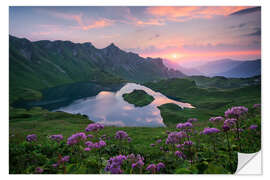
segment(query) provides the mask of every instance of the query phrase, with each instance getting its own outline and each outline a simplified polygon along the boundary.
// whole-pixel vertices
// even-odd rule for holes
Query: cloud
[[[155,35],[149,38],[149,40],[152,40],[160,37],[160,35],[159,34],[155,34]]]
[[[134,22],[134,24],[138,26],[151,25],[161,26],[165,24],[162,20],[156,19],[152,19],[145,21],[136,19]]]
[[[228,27],[231,29],[239,29],[244,27],[248,25],[248,23],[243,23],[236,25]]]
[[[105,27],[110,26],[114,23],[114,21],[109,19],[103,18],[98,19],[94,20],[88,19],[88,22],[85,22],[83,19],[83,14],[81,13],[77,14],[63,13],[55,12],[51,12],[50,14],[55,17],[71,21],[74,21],[78,24],[75,26],[73,26],[73,28],[78,29],[84,30],[85,31],[91,29],[97,28],[101,28]],[[87,19],[86,16],[85,19]]]
[[[37,26],[39,30],[40,31],[33,31],[31,34],[35,36],[43,36],[54,35],[60,33],[62,33],[64,28],[65,27],[63,27],[59,25],[45,24],[41,24]],[[65,33],[69,33],[72,31],[66,30],[65,29]]]
[[[166,18],[168,20],[182,22],[180,21],[185,21],[196,18],[207,18],[205,19],[211,18],[215,16],[226,16],[230,15],[230,14],[241,10],[246,9],[246,7],[238,6],[229,6],[209,7],[194,6],[184,7],[171,7],[165,6],[167,7],[151,7],[147,8],[147,13],[154,16]]]
[[[261,11],[261,7],[254,7],[250,8],[247,8],[236,12],[229,14],[233,16],[234,15],[243,15],[255,12],[260,11]]]
[[[255,32],[250,33],[245,35],[246,36],[261,36],[261,28],[256,28]]]

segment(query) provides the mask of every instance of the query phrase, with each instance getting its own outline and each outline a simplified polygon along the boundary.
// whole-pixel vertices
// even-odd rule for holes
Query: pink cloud
[[[60,18],[67,20],[72,20],[77,22],[78,26],[72,27],[76,29],[81,29],[85,31],[86,30],[97,28],[101,28],[105,27],[110,26],[114,23],[114,21],[109,19],[103,18],[96,20],[90,20],[90,22],[86,23],[83,19],[83,15],[82,13],[78,14],[73,14],[63,13],[53,12],[52,15],[57,17]]]
[[[167,20],[176,21],[180,21],[178,22],[189,20],[195,18],[211,18],[214,16],[227,16],[232,13],[248,8],[249,7],[239,6],[228,6],[208,7],[193,6],[181,7],[174,6],[168,7],[170,6],[166,6],[162,7],[151,7],[147,8],[147,13],[154,16],[159,17],[163,17],[167,19]]]
[[[166,23],[162,22],[162,20],[155,19],[151,19],[147,21],[139,20],[135,20],[135,25],[141,26],[148,25],[154,25],[161,26],[165,24]]]

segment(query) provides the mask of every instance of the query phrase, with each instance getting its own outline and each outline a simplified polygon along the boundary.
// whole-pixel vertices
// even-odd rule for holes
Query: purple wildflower
[[[204,128],[203,133],[204,134],[206,135],[211,134],[219,133],[220,131],[220,130],[216,128],[212,128],[206,127],[208,128]]]
[[[42,168],[38,167],[35,169],[36,174],[37,173],[43,173],[44,170]]]
[[[99,123],[92,123],[88,125],[85,130],[87,132],[94,131],[98,131],[104,128],[104,125],[103,125]]]
[[[102,140],[101,140],[97,143],[99,144],[99,148],[104,147],[106,146],[106,142]]]
[[[26,140],[26,141],[31,142],[38,140],[37,139],[37,138],[36,134],[29,134],[31,135],[27,135]]]
[[[248,128],[251,130],[254,130],[258,128],[258,126],[256,125],[252,125]]]
[[[222,127],[223,131],[226,132],[230,130],[230,127],[228,125],[224,124]]]
[[[151,147],[154,147],[156,145],[154,144],[150,144]]]
[[[120,131],[122,130],[118,131],[117,130],[115,137],[115,138],[119,140],[123,140],[128,138],[128,134],[124,131]]]
[[[186,146],[192,146],[193,144],[193,142],[191,141],[185,141],[183,145]]]
[[[180,151],[176,151],[175,154],[178,158],[184,159],[185,157],[185,155]]]
[[[191,128],[192,127],[192,123],[190,122],[184,122],[186,123],[181,123],[177,124],[176,128],[179,129],[187,128]]]
[[[58,165],[57,163],[53,164],[52,163],[52,167],[56,168]]]
[[[128,155],[127,154],[127,159],[132,161],[136,160],[136,158],[134,154],[133,153]]]
[[[160,144],[162,141],[162,139],[159,139],[155,142],[158,144]]]
[[[144,163],[142,159],[139,159],[136,163],[132,163],[132,169],[137,168],[135,167],[139,168],[142,168],[144,165]]]
[[[224,121],[223,120],[225,119],[221,116],[216,116],[218,117],[212,117],[208,120],[213,123]]]
[[[92,134],[88,134],[87,137],[87,138],[92,139],[94,136]]]
[[[65,156],[61,158],[61,162],[68,162],[70,158],[70,156]]]
[[[59,134],[57,135],[53,135],[49,136],[50,139],[55,141],[60,142],[62,139],[63,141],[63,135]]]
[[[261,104],[255,104],[254,103],[253,108],[258,109],[256,108],[261,108]]]
[[[179,143],[179,141],[183,138],[187,136],[185,132],[183,131],[179,131],[181,132],[172,132],[169,134],[167,139],[166,140],[166,144],[175,144]]]
[[[155,164],[151,164],[147,166],[146,170],[150,171],[153,175],[156,171],[156,165]]]
[[[105,168],[105,171],[110,172],[112,174],[120,174],[124,171],[121,170],[121,166],[124,160],[127,160],[127,157],[123,155],[117,155],[119,156],[111,157],[107,162],[107,164]]]
[[[89,150],[90,152],[91,148],[87,147],[83,149],[85,150],[84,151],[88,152]]]
[[[67,143],[69,145],[74,145],[78,143],[82,140],[86,140],[87,138],[85,134],[86,133],[81,132],[79,133],[74,134],[68,138]]]
[[[228,119],[227,119],[224,121],[224,125],[226,125],[230,127],[231,127],[235,124],[237,120],[234,118],[230,118]]]
[[[182,149],[184,145],[182,144],[178,144],[177,143],[176,148]]]
[[[127,140],[129,144],[132,140],[129,136],[127,139]]]
[[[164,168],[165,168],[165,167],[164,163],[160,162],[155,166],[157,167],[157,171],[159,171]]]
[[[248,108],[247,108],[243,106],[235,106],[237,107],[233,107],[229,109],[226,111],[225,112],[225,117],[227,118],[231,117],[236,118],[238,118],[243,115],[247,113],[248,112]]]

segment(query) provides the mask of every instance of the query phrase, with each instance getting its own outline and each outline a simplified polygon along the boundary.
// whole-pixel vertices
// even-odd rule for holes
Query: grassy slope
[[[107,72],[102,71],[94,65],[85,60],[85,57],[81,57],[80,54],[76,57],[72,56],[71,49],[63,45],[59,45],[59,49],[63,50],[61,54],[54,54],[54,52],[47,51],[41,48],[35,44],[25,40],[25,48],[28,48],[28,52],[31,52],[31,59],[27,58],[17,49],[20,49],[21,42],[19,43],[14,42],[10,43],[10,49],[9,68],[10,74],[9,78],[10,98],[10,104],[19,99],[32,100],[41,98],[40,97],[36,98],[29,93],[34,91],[40,95],[42,89],[53,87],[60,85],[68,84],[76,82],[86,81],[90,81],[102,83],[108,83],[110,84],[115,83],[119,83],[124,81],[123,79],[111,74]]]
[[[223,115],[224,111],[230,107],[234,106],[243,105],[247,107],[251,107],[254,103],[260,103],[260,85],[254,85],[240,88],[236,89],[218,90],[197,87],[195,82],[191,80],[185,79],[173,79],[169,80],[163,80],[159,82],[155,83],[146,83],[145,85],[154,90],[160,92],[169,97],[185,102],[190,103],[197,108],[191,109],[185,108],[182,110],[175,110],[175,107],[172,105],[163,105],[159,107],[162,116],[165,124],[174,126],[176,123],[185,121],[189,118],[197,117],[202,123],[207,121],[211,116]]]
[[[209,88],[218,89],[216,88],[225,89],[238,88],[251,85],[258,84],[260,83],[260,76],[256,76],[248,78],[229,78],[218,76],[210,78],[211,77],[199,76],[190,76],[186,78],[195,81],[197,86],[203,88]]]
[[[39,108],[32,108],[31,110],[19,109],[10,108],[10,123],[9,121],[10,128],[10,135],[12,135],[10,141],[12,143],[19,143],[25,140],[25,137],[29,134],[37,134],[41,140],[46,140],[49,135],[56,134],[63,134],[64,138],[68,138],[72,134],[79,132],[84,132],[85,127],[93,121],[88,120],[87,117],[80,115],[74,115],[62,112],[50,112],[46,110]],[[116,127],[110,126],[101,131],[105,134],[112,136],[120,129],[126,131],[132,138],[132,142],[139,146],[135,146],[136,151],[140,152],[141,151],[149,152],[151,149],[150,144],[154,142],[158,139],[166,137],[165,130],[166,129],[162,127],[158,128],[142,127]]]
[[[129,93],[123,94],[123,96],[124,100],[130,103],[131,104],[135,104],[133,105],[138,106],[140,107],[145,106],[151,103],[154,99],[151,95],[148,95],[145,91],[141,90],[134,90],[134,91],[128,94]]]

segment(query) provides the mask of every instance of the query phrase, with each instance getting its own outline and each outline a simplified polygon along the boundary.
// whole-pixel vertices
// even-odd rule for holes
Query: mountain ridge
[[[141,57],[137,54],[123,51],[112,43],[108,46],[102,49],[97,49],[91,42],[79,43],[74,43],[70,41],[66,41],[56,40],[57,41],[42,40],[33,42],[25,38],[19,38],[9,35],[9,51],[10,85],[10,90],[13,92],[19,88],[28,88],[36,90],[52,87],[59,85],[77,82],[90,81],[109,83],[126,81],[141,82],[177,77],[185,77],[186,75],[179,71],[169,69],[163,64],[162,59],[146,58]]]

